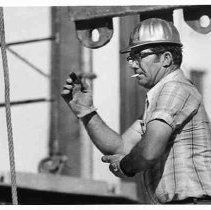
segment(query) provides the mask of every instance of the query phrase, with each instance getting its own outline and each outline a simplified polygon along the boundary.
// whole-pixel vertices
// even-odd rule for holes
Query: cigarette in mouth
[[[131,76],[133,78],[139,76],[139,74],[135,74]]]

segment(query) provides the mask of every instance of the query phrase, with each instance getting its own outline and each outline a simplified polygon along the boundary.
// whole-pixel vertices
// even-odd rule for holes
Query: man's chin
[[[147,81],[143,80],[145,79],[140,79],[139,77],[138,82],[139,85],[144,87],[147,86]]]
[[[152,87],[148,82],[141,80],[138,81],[138,85],[139,85],[146,89],[150,89]]]

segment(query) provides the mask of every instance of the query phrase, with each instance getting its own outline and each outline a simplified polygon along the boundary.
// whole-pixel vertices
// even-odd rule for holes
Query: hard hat
[[[131,50],[144,46],[152,44],[163,43],[169,43],[177,45],[182,47],[182,44],[180,40],[180,36],[178,31],[174,25],[170,22],[168,22],[162,19],[156,18],[148,18],[150,19],[146,19],[137,25],[131,34],[128,47],[120,51],[121,54],[130,52]]]

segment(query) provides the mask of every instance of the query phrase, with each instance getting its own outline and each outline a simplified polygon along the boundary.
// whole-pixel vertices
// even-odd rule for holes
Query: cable
[[[9,152],[10,168],[11,180],[12,200],[13,205],[17,205],[18,203],[17,191],[16,178],[15,166],[14,153],[13,138],[12,125],[11,118],[10,99],[10,89],[9,76],[9,72],[7,59],[6,48],[5,39],[4,22],[4,18],[3,9],[4,8],[0,7],[0,30],[1,44],[1,48],[3,67],[4,74],[5,92],[6,116],[7,126],[8,142]]]

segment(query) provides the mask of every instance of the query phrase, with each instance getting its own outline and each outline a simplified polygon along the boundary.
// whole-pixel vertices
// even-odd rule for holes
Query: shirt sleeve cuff
[[[157,112],[153,112],[149,119],[148,118],[146,124],[152,121],[158,119],[156,120],[161,120],[165,122],[170,126],[171,126],[174,131],[175,127],[175,123],[173,118],[172,115],[166,112],[160,111],[155,111]]]

